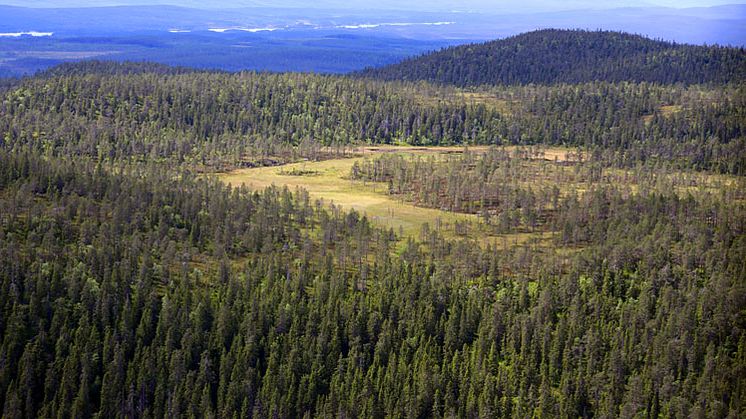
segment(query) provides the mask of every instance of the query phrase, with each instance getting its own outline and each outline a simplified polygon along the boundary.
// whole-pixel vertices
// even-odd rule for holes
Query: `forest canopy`
[[[305,158],[317,154],[319,147],[362,143],[428,145],[523,145],[538,144],[572,146],[616,152],[618,160],[630,166],[653,158],[689,168],[735,174],[745,173],[746,89],[743,84],[682,86],[651,83],[601,82],[539,86],[496,86],[469,90],[407,82],[384,82],[344,77],[303,74],[220,73],[174,69],[148,64],[96,62],[59,67],[39,77],[24,79],[0,92],[0,130],[4,147],[55,156],[78,155],[100,160],[135,159],[227,168],[251,164],[271,154],[293,153]]]
[[[661,81],[655,68],[630,81],[621,69],[604,80],[590,80],[585,73],[559,80],[543,73],[546,83],[468,87],[309,74],[227,73],[175,69],[152,64],[95,62],[62,66],[35,77],[3,82],[0,92],[0,411],[3,417],[696,417],[746,417],[746,116],[746,89],[740,76],[743,51],[670,45],[619,34],[591,33],[587,37],[623,56],[629,49],[649,52],[617,65],[630,72],[635,62],[681,55],[686,66]],[[457,224],[455,237],[445,236],[439,223],[425,224],[415,236],[384,227],[366,214],[315,199],[304,189],[231,187],[217,180],[217,171],[333,158],[358,158],[340,182],[377,184],[383,195],[439,211],[470,214],[477,225]],[[438,157],[402,156],[395,151],[367,159],[344,147],[362,144],[458,145],[464,148]],[[527,37],[575,43],[583,32],[528,33]],[[565,151],[562,159],[542,155],[549,144]],[[286,172],[313,180],[314,170]],[[517,48],[518,37],[496,48]],[[697,73],[708,56],[713,65]],[[470,75],[455,84],[471,85]]]
[[[672,43],[620,32],[546,29],[526,33],[495,41],[449,47],[439,51],[408,59],[399,63],[377,68],[372,68],[356,73],[361,76],[385,80],[427,81],[458,86],[547,84],[562,83],[582,83],[595,81],[618,82],[646,82],[662,84],[692,84],[741,82],[746,80],[746,50],[736,47],[700,46]]]

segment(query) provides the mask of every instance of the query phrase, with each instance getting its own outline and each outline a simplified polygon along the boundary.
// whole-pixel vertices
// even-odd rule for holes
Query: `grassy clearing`
[[[312,198],[321,200],[327,204],[339,205],[346,209],[354,209],[365,215],[377,225],[393,229],[397,233],[412,237],[418,237],[425,222],[432,228],[438,224],[442,234],[448,237],[456,237],[454,224],[458,222],[471,221],[468,237],[484,245],[489,244],[500,248],[531,243],[547,246],[551,244],[551,233],[542,232],[509,234],[496,236],[487,234],[481,227],[477,215],[456,213],[435,209],[418,207],[387,194],[387,185],[382,183],[355,181],[348,179],[353,164],[365,158],[371,158],[380,153],[394,153],[406,155],[437,155],[444,156],[464,152],[464,147],[428,147],[383,145],[360,147],[354,150],[355,157],[314,162],[302,162],[272,167],[245,168],[218,174],[220,180],[234,186],[245,185],[253,189],[261,189],[272,185],[306,189]],[[553,148],[545,150],[544,158],[565,161],[570,149]],[[468,147],[470,152],[484,152],[489,148],[485,146]]]
[[[270,167],[247,168],[217,174],[220,180],[234,186],[245,185],[253,189],[262,189],[272,185],[306,189],[313,198],[348,209],[354,209],[365,215],[377,225],[393,229],[397,233],[417,238],[424,223],[428,223],[431,229],[438,224],[439,231],[447,237],[456,237],[455,222],[471,221],[467,236],[483,245],[490,244],[498,248],[503,248],[522,245],[552,246],[553,232],[525,232],[495,236],[482,226],[477,216],[415,206],[387,193],[388,184],[371,182],[353,181],[348,178],[354,163],[384,153],[394,153],[404,155],[425,155],[446,156],[464,152],[464,147],[427,147],[382,145],[359,147],[351,152],[352,157],[313,162],[309,161]],[[746,188],[743,180],[728,176],[699,173],[667,173],[657,178],[649,179],[637,179],[630,170],[604,169],[596,182],[590,183],[577,173],[575,165],[551,164],[577,160],[578,152],[574,149],[554,147],[541,148],[541,152],[534,155],[532,160],[522,160],[515,168],[517,183],[525,187],[534,187],[550,183],[558,185],[563,196],[573,191],[581,193],[597,182],[627,187],[635,194],[640,183],[653,184],[665,189],[673,189],[682,194],[701,192],[713,193],[722,190],[730,190],[734,199],[739,199]],[[489,147],[469,147],[469,152],[485,152]],[[516,147],[506,147],[509,152]]]
[[[664,117],[669,117],[684,110],[681,105],[663,105],[658,108],[658,112]],[[653,113],[642,117],[645,124],[650,124],[654,117]]]
[[[437,155],[444,156],[463,153],[467,150],[472,153],[486,153],[492,146],[408,146],[386,145],[378,145],[374,146],[365,146],[354,148],[352,153],[365,157],[373,157],[377,154],[392,153],[406,155]],[[573,161],[577,160],[579,155],[585,157],[582,151],[573,148],[561,147],[556,147],[536,146],[537,155],[531,157],[537,160],[542,160],[562,162]],[[520,149],[525,150],[527,146],[503,146],[502,149],[509,152],[513,152]]]
[[[482,105],[488,108],[493,109],[503,114],[512,114],[515,108],[521,105],[519,100],[509,100],[503,99],[492,93],[486,92],[475,92],[458,89],[449,89],[445,90],[430,90],[421,92],[413,98],[421,104],[428,106],[436,106],[442,103],[447,103],[451,104],[462,103],[474,105]]]
[[[326,203],[339,205],[347,209],[354,209],[364,214],[376,224],[392,228],[398,233],[402,231],[405,235],[418,236],[422,223],[429,222],[432,226],[439,217],[447,235],[451,233],[454,222],[463,220],[477,221],[477,216],[451,213],[434,209],[422,208],[394,199],[386,193],[386,185],[377,183],[354,181],[347,179],[354,161],[359,161],[362,157],[346,159],[336,159],[317,162],[301,162],[278,167],[267,167],[242,169],[218,175],[221,180],[234,186],[245,185],[253,189],[260,189],[273,185],[291,188],[305,188],[313,198],[322,200]],[[298,176],[289,173],[310,172],[313,176]]]

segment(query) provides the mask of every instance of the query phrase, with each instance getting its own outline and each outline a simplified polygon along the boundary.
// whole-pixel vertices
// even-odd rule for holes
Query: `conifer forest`
[[[113,418],[459,417],[470,418],[733,418],[746,417],[746,58],[744,48],[678,45],[615,32],[540,31],[492,43],[450,48],[385,67],[344,75],[209,71],[136,62],[89,61],[58,66],[30,77],[0,80],[0,411],[2,417]],[[396,226],[382,223],[380,214],[362,207],[363,198],[382,202],[392,220],[408,208],[432,215]],[[252,186],[253,171],[264,170],[295,183]],[[319,187],[333,169],[351,204]],[[245,183],[225,182],[223,174],[244,173]]]

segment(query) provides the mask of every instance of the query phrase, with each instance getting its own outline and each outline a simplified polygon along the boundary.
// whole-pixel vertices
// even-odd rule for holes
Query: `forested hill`
[[[434,86],[427,83],[393,82],[307,74],[231,73],[192,71],[144,63],[91,62],[58,67],[41,76],[19,80],[0,88],[0,146],[41,155],[90,157],[99,160],[160,159],[174,163],[224,168],[250,165],[270,155],[299,153],[309,158],[319,146],[350,144],[360,141],[373,144],[407,143],[413,145],[517,145],[540,144],[589,147],[621,153],[618,162],[629,167],[648,160],[662,160],[686,168],[736,174],[746,173],[746,122],[742,110],[746,101],[746,86],[697,86],[595,82],[572,85],[526,86],[497,86],[465,92],[450,86]]]
[[[139,62],[127,61],[123,62],[91,60],[90,61],[72,62],[64,63],[38,73],[36,77],[42,79],[58,77],[65,77],[82,76],[94,74],[101,77],[112,76],[122,76],[142,74],[163,75],[175,75],[199,72],[208,73],[206,72],[221,73],[217,70],[198,70],[193,68],[173,66],[152,62],[147,62],[143,61]]]
[[[699,83],[725,83],[746,80],[746,51],[742,48],[684,45],[654,40],[640,36],[617,32],[602,31],[556,30],[551,29],[532,32],[496,41],[452,47],[384,67],[361,71],[358,75],[388,80],[420,80],[465,86],[492,84],[528,84],[577,83],[593,81],[617,82],[621,81],[694,84]]]

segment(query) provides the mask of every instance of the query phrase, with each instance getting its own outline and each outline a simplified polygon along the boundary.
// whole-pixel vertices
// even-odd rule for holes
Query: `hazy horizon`
[[[542,0],[507,1],[471,0],[460,2],[445,0],[402,2],[393,0],[363,1],[317,0],[312,2],[297,0],[255,0],[183,1],[161,0],[151,4],[142,0],[0,0],[4,9],[0,21],[0,75],[30,74],[63,62],[92,59],[151,61],[174,65],[227,70],[309,71],[328,73],[341,73],[390,64],[412,56],[454,45],[499,39],[539,29],[574,29],[619,31],[685,44],[746,46],[746,4],[725,0],[707,0],[675,2],[670,0],[595,1],[585,0],[554,1]],[[732,6],[711,7],[725,2]]]
[[[223,0],[206,2],[194,0],[148,2],[141,0],[110,0],[102,1],[80,0],[1,0],[0,5],[34,8],[75,8],[129,6],[147,6],[168,5],[209,10],[253,7],[278,8],[334,9],[347,10],[381,10],[466,11],[486,13],[511,11],[522,12],[530,11],[537,13],[570,10],[598,10],[631,7],[661,7],[676,8],[709,7],[733,4],[746,4],[742,1],[724,0],[634,0],[630,1],[616,0],[602,2],[587,0],[554,1],[548,0],[528,0],[524,1],[512,0],[496,2],[489,0],[470,0],[462,1],[442,0],[403,2],[393,0],[365,1],[322,0],[312,2],[300,0],[281,0],[277,1],[257,0]]]

